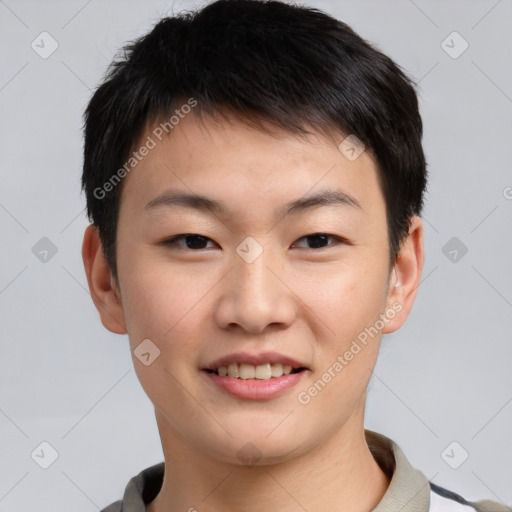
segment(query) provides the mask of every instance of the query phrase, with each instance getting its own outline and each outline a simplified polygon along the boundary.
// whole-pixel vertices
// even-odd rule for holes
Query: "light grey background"
[[[139,1],[0,1],[0,32],[1,184],[0,193],[1,251],[0,280],[1,341],[0,410],[0,511],[95,511],[120,498],[129,479],[141,470],[163,459],[153,410],[134,373],[126,336],[113,335],[103,328],[89,295],[80,252],[83,232],[87,224],[79,182],[82,159],[82,111],[118,47],[147,31],[160,16],[198,5],[190,2]],[[426,257],[422,284],[408,323],[396,333],[384,337],[380,357],[369,388],[366,427],[389,436],[400,445],[413,465],[435,482],[472,499],[489,498],[512,505],[512,342],[512,175],[511,171],[512,83],[512,1],[450,1],[310,1],[306,4],[323,9],[344,21],[399,63],[420,85],[421,106],[425,127],[424,143],[431,179],[424,213]],[[58,453],[58,459],[44,470],[30,456],[46,440]],[[60,46],[45,60],[30,46],[46,30]],[[42,237],[49,237],[58,251],[44,263],[31,250]],[[453,236],[468,248],[465,256],[457,246],[442,249]],[[465,42],[456,35],[444,40],[455,30],[470,46],[456,59]],[[470,456],[457,470],[450,467],[461,462],[465,449]]]

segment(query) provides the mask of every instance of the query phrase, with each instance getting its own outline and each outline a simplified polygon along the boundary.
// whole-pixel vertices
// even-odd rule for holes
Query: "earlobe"
[[[385,325],[382,331],[383,334],[394,332],[404,324],[412,308],[420,282],[424,259],[423,236],[423,224],[420,217],[414,216],[411,221],[408,235],[403,244],[390,276],[390,285],[388,290],[387,305],[388,310],[400,311]]]
[[[112,272],[103,254],[102,246],[97,227],[93,225],[89,225],[85,230],[82,248],[82,256],[91,297],[100,315],[102,324],[111,332],[119,334],[126,334],[127,332],[122,303],[118,295],[113,277]]]

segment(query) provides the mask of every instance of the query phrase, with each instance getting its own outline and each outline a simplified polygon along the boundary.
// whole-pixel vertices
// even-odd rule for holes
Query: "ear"
[[[93,225],[89,225],[85,230],[82,248],[82,256],[91,297],[100,315],[102,324],[110,331],[117,334],[126,334],[127,332],[120,292],[117,287],[110,268],[108,265],[103,253],[101,241],[97,227]]]
[[[423,224],[421,218],[415,215],[411,221],[407,238],[404,242],[389,278],[389,286],[387,298],[387,310],[394,312],[394,315],[386,314],[390,319],[385,325],[381,332],[384,334],[390,333],[399,329],[405,322],[412,308],[420,282],[424,259],[423,234]]]

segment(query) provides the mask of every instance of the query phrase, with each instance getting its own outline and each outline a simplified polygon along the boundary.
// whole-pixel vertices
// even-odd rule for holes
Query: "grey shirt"
[[[413,468],[398,445],[386,436],[369,430],[365,430],[366,439],[370,450],[377,463],[390,479],[390,484],[385,494],[377,506],[371,512],[508,512],[512,512],[512,508],[489,500],[470,502],[459,495],[431,482],[418,470]],[[100,512],[145,512],[147,504],[155,498],[160,490],[163,480],[165,464],[161,462],[143,470],[128,482],[122,500],[117,501],[105,508]]]

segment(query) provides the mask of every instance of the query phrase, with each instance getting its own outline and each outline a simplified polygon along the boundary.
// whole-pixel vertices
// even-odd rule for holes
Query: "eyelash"
[[[171,247],[177,245],[178,240],[184,240],[188,237],[197,237],[209,241],[213,241],[210,239],[202,235],[190,233],[188,234],[182,234],[175,236],[170,239],[165,240],[160,243],[167,247]],[[328,237],[335,240],[337,245],[341,243],[349,244],[348,240],[338,236],[325,233],[314,233],[312,234],[306,235],[298,239],[299,240],[307,239],[308,238],[318,236]],[[317,250],[326,249],[333,246],[332,243],[330,246],[317,248],[305,248],[311,250]],[[204,249],[193,249],[185,248],[181,247],[181,249],[188,251],[196,252]]]

